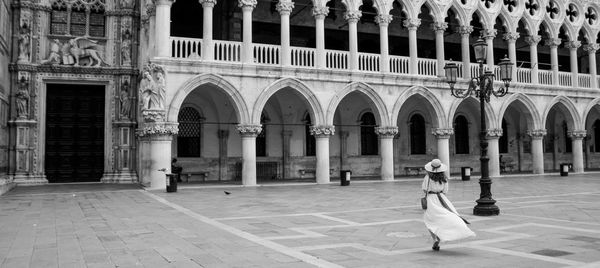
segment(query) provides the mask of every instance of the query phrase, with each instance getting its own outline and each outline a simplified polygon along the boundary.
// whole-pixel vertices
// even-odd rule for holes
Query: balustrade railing
[[[171,57],[179,59],[201,59],[203,43],[202,39],[182,37],[170,37],[171,47]],[[242,42],[213,40],[214,61],[241,62]],[[264,44],[253,44],[253,63],[264,65],[281,65],[281,46]],[[314,68],[316,64],[316,48],[291,47],[290,56],[292,66]],[[349,51],[326,50],[324,55],[326,68],[340,70],[349,70]],[[368,53],[358,53],[358,70],[368,72],[380,72],[380,54]],[[409,57],[389,55],[389,69],[391,73],[404,74],[409,74]],[[417,62],[417,69],[418,75],[427,76],[437,76],[437,60],[419,58]],[[533,79],[531,69],[525,68],[517,68],[516,75],[513,81],[517,83],[531,83]],[[466,78],[479,76],[479,63],[470,63],[470,74],[464,74],[462,62],[454,62],[458,67],[458,77]],[[543,85],[554,85],[553,72],[549,70],[538,70],[538,84]],[[573,75],[569,72],[558,72],[558,86],[573,86]],[[578,74],[577,78],[578,86],[584,88],[591,88],[593,84],[591,74]],[[495,66],[493,71],[495,75],[495,80],[499,82],[499,67]],[[596,83],[600,85],[600,77],[598,77]]]
[[[380,68],[380,54],[364,53],[358,53],[359,61],[359,70],[364,71],[375,72],[379,72]]]

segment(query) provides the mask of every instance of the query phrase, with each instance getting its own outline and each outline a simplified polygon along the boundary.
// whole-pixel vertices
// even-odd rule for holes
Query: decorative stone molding
[[[404,27],[408,28],[410,30],[417,30],[417,29],[420,25],[421,24],[421,20],[417,18],[418,19],[406,19],[403,23]]]
[[[542,138],[547,134],[547,130],[545,129],[538,129],[536,130],[527,130],[527,135],[531,136],[533,138],[537,138],[541,139]]]
[[[587,131],[585,130],[571,130],[573,131],[568,131],[567,134],[571,139],[582,139],[586,137],[587,133]]]
[[[583,46],[583,50],[587,52],[589,53],[587,54],[596,54],[596,53],[600,48],[600,44],[596,43],[591,43],[593,44],[587,44]]]
[[[581,41],[570,41],[565,43],[565,48],[571,49],[572,50],[576,50],[580,47],[582,46]]]
[[[542,39],[543,38],[539,35],[532,35],[534,36],[529,36],[525,37],[525,42],[531,46],[537,46]]]
[[[239,124],[236,128],[240,135],[244,137],[255,137],[262,132],[262,126],[260,125],[248,125]]]
[[[386,137],[391,138],[398,134],[398,127],[396,126],[385,126],[383,127],[376,127],[375,129],[375,133],[381,137],[384,138]]]
[[[169,7],[173,5],[172,4],[177,0],[153,0],[155,1],[155,5],[157,6],[162,5],[168,5]]]
[[[239,7],[244,8],[250,8],[254,9],[255,8],[257,4],[257,0],[238,0],[239,2]]]
[[[322,7],[314,6],[312,10],[312,15],[316,17],[316,18],[320,18],[322,19],[326,17],[329,13],[329,7],[325,6]]]
[[[469,26],[471,25],[467,26],[460,26],[458,29],[458,33],[461,35],[470,35],[473,31],[473,26]]]
[[[362,16],[362,12],[358,10],[354,10],[356,11],[349,11],[345,12],[344,17],[348,22],[358,22]]]
[[[557,47],[562,43],[562,39],[558,38],[550,38],[545,40],[545,45],[551,47]]]
[[[214,7],[217,3],[217,1],[215,0],[199,0],[199,2],[202,6],[203,8],[208,7]]]
[[[320,137],[331,136],[335,134],[335,126],[322,125],[320,126],[311,126],[310,128],[310,134],[316,137]]]
[[[289,15],[293,9],[295,5],[294,2],[285,0],[281,1],[281,0],[277,3],[276,8],[276,10],[282,15]]]
[[[517,32],[508,32],[503,35],[503,39],[510,42],[515,42],[520,36],[521,35]]]
[[[136,134],[138,137],[159,136],[169,136],[178,134],[178,123],[172,122],[154,122],[152,123],[146,123],[140,128],[136,130]]]
[[[486,138],[498,138],[502,137],[503,134],[503,130],[501,129],[488,129],[486,132]]]
[[[393,19],[393,16],[388,14],[379,14],[375,17],[375,21],[378,25],[382,26],[386,26],[390,24]]]
[[[435,22],[431,24],[431,27],[433,31],[437,32],[442,31],[440,32],[444,32],[446,31],[448,27],[448,23],[444,22]]]
[[[75,67],[71,65],[48,65],[50,64],[42,65],[20,64],[16,64],[12,63],[14,64],[9,64],[9,71],[23,71],[39,73],[67,73],[85,75],[138,75],[139,71],[137,69],[116,67],[89,67],[83,68],[79,67]]]
[[[166,113],[165,110],[151,109],[143,109],[142,112],[142,116],[145,122],[159,122],[164,121]]]
[[[439,139],[447,139],[452,135],[454,134],[454,129],[450,128],[449,129],[439,128],[434,128],[436,129],[432,129],[432,135]]]

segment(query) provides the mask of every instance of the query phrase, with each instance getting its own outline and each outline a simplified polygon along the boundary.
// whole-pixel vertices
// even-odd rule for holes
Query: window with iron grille
[[[361,155],[378,155],[378,137],[375,131],[376,122],[375,117],[372,112],[367,112],[361,116],[361,121],[360,125],[361,133]]]
[[[185,107],[180,111],[178,116],[179,130],[177,138],[177,150],[178,157],[201,157],[201,128],[203,119],[198,111],[191,107]]]
[[[106,22],[105,13],[105,0],[56,0],[52,2],[52,10],[50,18],[50,33],[56,35],[88,36],[91,37],[105,37],[105,26]]]

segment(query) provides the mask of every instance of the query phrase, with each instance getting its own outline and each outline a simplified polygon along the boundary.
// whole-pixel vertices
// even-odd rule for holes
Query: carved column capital
[[[262,125],[250,125],[239,124],[236,128],[242,137],[255,137],[262,132]]]
[[[257,0],[238,0],[239,2],[239,7],[244,8],[249,8],[253,9],[255,8],[257,4]]]
[[[362,16],[362,12],[360,10],[356,10],[354,11],[349,11],[345,12],[344,17],[348,22],[358,22]]]
[[[535,130],[527,130],[527,135],[528,135],[533,138],[536,139],[536,138],[539,139],[543,138],[547,133],[547,130],[545,129],[539,129]]]
[[[281,15],[289,15],[293,9],[294,7],[294,2],[287,0],[281,0],[277,3],[276,8],[276,9],[280,14]]]
[[[539,35],[531,35],[533,36],[528,36],[525,38],[525,42],[531,46],[537,46],[542,39],[543,38]]]
[[[311,126],[310,128],[310,134],[316,137],[328,137],[334,135],[335,131],[335,126],[329,125],[322,125],[318,126]]]
[[[517,32],[508,32],[503,35],[503,39],[509,42],[516,42],[516,41],[520,36],[521,35]]]
[[[581,48],[581,41],[570,41],[565,43],[565,48],[567,48],[571,50],[577,50],[580,46]]]
[[[320,7],[318,6],[314,6],[312,10],[312,15],[316,17],[318,20],[319,18],[322,19],[324,18],[328,15],[329,11],[329,7],[325,6]]]
[[[473,26],[467,25],[469,26],[460,26],[458,29],[459,34],[462,35],[470,35],[473,31]]]
[[[587,134],[587,131],[585,130],[572,130],[567,132],[568,136],[572,139],[576,139],[580,140],[585,138]]]
[[[141,127],[136,130],[136,135],[139,137],[145,137],[166,136],[178,135],[178,123],[174,122],[145,122]]]
[[[201,4],[203,8],[210,7],[214,7],[216,5],[217,1],[218,0],[199,0],[200,5]]]
[[[388,14],[380,14],[375,17],[375,21],[378,25],[382,26],[386,26],[390,24],[393,19],[393,16]]]
[[[392,138],[396,135],[398,134],[398,127],[396,126],[385,126],[381,127],[376,127],[374,132],[382,138]]]
[[[446,128],[434,128],[436,129],[432,129],[432,135],[433,135],[438,139],[447,139],[452,135],[454,134],[454,129],[452,128],[444,129]]]
[[[410,30],[417,30],[417,29],[420,25],[421,24],[421,20],[417,18],[418,19],[409,19],[411,18],[404,20],[403,25]]]
[[[587,44],[583,46],[583,50],[587,52],[589,53],[587,54],[596,54],[596,53],[600,48],[600,44],[596,43],[592,43],[594,44]]]
[[[562,39],[558,38],[548,38],[550,39],[546,39],[545,44],[546,46],[553,47],[557,47],[562,43]]]
[[[431,24],[431,27],[434,32],[444,32],[446,31],[448,27],[448,23],[444,22],[435,22]]]
[[[483,38],[487,40],[490,39],[494,39],[497,35],[497,30],[495,29],[485,29],[483,32]]]
[[[495,139],[496,139],[500,138],[503,134],[503,130],[501,129],[488,129],[486,132],[486,138]]]
[[[174,4],[176,0],[156,0],[155,4],[156,6],[165,5],[170,6],[168,7],[172,6],[173,2]]]

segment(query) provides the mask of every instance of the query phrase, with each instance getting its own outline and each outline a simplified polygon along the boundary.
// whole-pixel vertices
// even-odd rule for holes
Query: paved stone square
[[[480,217],[472,215],[472,209],[479,194],[479,185],[476,177],[470,181],[451,180],[449,197],[460,212],[470,220],[477,237],[458,242],[442,244],[439,253],[431,250],[432,241],[422,222],[422,212],[417,201],[421,196],[420,179],[405,179],[392,182],[374,182],[352,181],[350,186],[328,185],[273,185],[257,187],[182,185],[177,193],[144,190],[134,185],[83,184],[19,187],[0,198],[0,267],[548,267],[600,267],[600,174],[564,176],[517,176],[494,179],[492,190],[501,212],[500,216]]]

